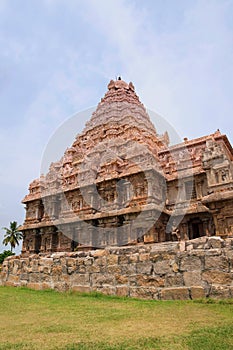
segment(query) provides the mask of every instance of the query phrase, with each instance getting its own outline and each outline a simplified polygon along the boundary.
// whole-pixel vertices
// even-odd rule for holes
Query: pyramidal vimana
[[[81,134],[77,135],[71,147],[67,149],[61,159],[51,164],[48,173],[33,181],[29,187],[29,194],[22,200],[26,207],[26,218],[21,228],[24,234],[22,254],[41,253],[94,249],[100,247],[152,243],[168,241],[193,239],[202,236],[216,236],[227,237],[233,235],[233,151],[227,136],[221,134],[219,130],[209,135],[191,140],[185,138],[183,143],[170,146],[167,131],[163,136],[158,134],[143,105],[140,101],[131,82],[128,84],[119,78],[115,81],[111,80],[105,95],[101,100]]]

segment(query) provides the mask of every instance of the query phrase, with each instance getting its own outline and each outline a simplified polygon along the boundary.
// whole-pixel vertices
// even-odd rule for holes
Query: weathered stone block
[[[75,292],[86,293],[91,292],[91,290],[90,286],[77,285],[73,285],[71,288],[71,290]]]
[[[90,275],[90,282],[91,286],[102,286],[104,284],[114,285],[115,283],[115,275],[110,274],[106,274],[94,273]]]
[[[142,274],[146,274],[150,275],[152,272],[153,265],[150,263],[144,262],[140,262],[142,263],[138,263],[136,266],[136,269],[137,273]]]
[[[41,287],[42,285],[42,289],[51,289],[51,284],[47,282],[42,282]]]
[[[139,254],[139,261],[143,262],[144,261],[148,261],[150,257],[150,253],[143,253]]]
[[[89,274],[73,274],[71,277],[71,283],[77,285],[84,285],[89,283],[90,282],[90,278]]]
[[[137,286],[137,278],[138,274],[136,274],[128,276],[128,278],[130,286]]]
[[[127,255],[120,255],[118,258],[118,264],[120,265],[124,264],[128,264],[129,262],[129,256]]]
[[[160,291],[160,298],[163,300],[186,300],[190,299],[189,289],[185,287],[177,287],[175,288],[165,288]]]
[[[210,237],[207,242],[209,248],[222,248],[224,245],[224,240],[219,237]]]
[[[89,266],[93,264],[94,258],[92,257],[88,257],[84,260],[84,264],[85,266]]]
[[[115,278],[116,284],[127,284],[128,282],[128,276],[122,275],[115,275]]]
[[[121,265],[121,273],[124,275],[128,275],[135,274],[136,272],[136,266],[138,265],[134,264],[124,264],[126,265]]]
[[[51,273],[55,276],[56,275],[61,275],[62,273],[62,266],[53,266],[52,269]]]
[[[52,269],[52,267],[50,266],[38,266],[38,271],[39,273],[50,274]]]
[[[69,285],[70,283],[71,278],[72,280],[72,276],[67,274],[61,274],[63,275],[59,276],[59,281],[68,283]]]
[[[206,296],[205,289],[201,286],[196,286],[194,287],[190,287],[191,300],[192,299],[200,299],[205,297]]]
[[[20,276],[19,275],[15,275],[11,274],[13,275],[9,275],[8,280],[10,282],[19,283],[20,281]]]
[[[219,298],[223,299],[230,298],[231,296],[231,292],[230,287],[224,286],[219,286],[213,285],[210,290],[209,298]]]
[[[125,286],[117,286],[116,289],[116,294],[117,296],[126,297],[129,295],[129,287]]]
[[[19,269],[19,264],[20,266],[19,260],[15,260],[13,266],[12,274],[13,272],[13,274],[17,274],[17,273]]]
[[[206,256],[205,259],[205,269],[215,269],[224,271],[229,272],[229,263],[227,258],[223,256]]]
[[[134,288],[135,287],[130,287],[129,293],[130,297],[144,299],[153,299],[154,294],[158,293],[157,292],[157,288],[152,288],[154,289],[140,287]]]
[[[222,254],[222,250],[220,249],[207,249],[209,250],[205,250],[205,256],[220,256]]]
[[[106,269],[106,272],[110,274],[120,274],[121,272],[121,267],[118,265],[108,265]]]
[[[20,280],[20,286],[23,287],[27,287],[28,281],[26,280]]]
[[[137,263],[139,260],[139,255],[140,254],[137,253],[129,255],[129,263]]]
[[[63,282],[56,282],[55,284],[54,282],[53,289],[54,289],[58,291],[63,292],[68,291],[70,288],[71,287],[67,284]]]
[[[29,276],[29,281],[34,283],[35,281],[35,283],[40,282],[41,277],[39,273],[30,273]]]
[[[61,266],[62,270],[62,274],[67,274],[68,272],[68,268],[66,264],[62,264]],[[74,269],[75,272],[77,269],[77,268],[76,266],[76,270]],[[60,265],[56,265],[54,266],[58,266]]]
[[[185,286],[202,286],[203,282],[202,281],[201,275],[201,271],[188,271],[183,273],[183,277]]]
[[[225,251],[226,256],[228,259],[231,272],[233,272],[233,249]]]
[[[53,258],[41,258],[39,262],[41,266],[51,266],[53,263]]]
[[[69,267],[74,267],[76,264],[76,260],[73,258],[67,258],[66,261],[66,265]]]
[[[102,286],[101,288],[97,288],[96,291],[98,291],[106,295],[115,295],[116,293],[116,288],[111,286]]]
[[[136,284],[139,286],[144,286],[142,287],[149,286],[160,287],[164,287],[165,283],[165,278],[163,278],[159,276],[155,276],[141,275],[137,275],[136,280]]]
[[[114,265],[118,264],[118,255],[112,254],[111,254],[107,256],[107,264],[110,265]]]
[[[76,272],[79,273],[86,273],[87,269],[87,267],[86,266],[81,264],[81,265],[76,266],[75,274]]]
[[[179,267],[177,263],[176,262],[172,262],[172,265],[171,265],[173,272],[177,273],[179,271]]]
[[[24,280],[28,281],[29,279],[29,275],[26,273],[22,273],[20,276],[20,280]]]
[[[160,254],[157,252],[150,252],[149,256],[149,260],[153,262],[156,262],[161,259],[161,254]]]
[[[173,274],[167,274],[165,277],[165,287],[179,286],[183,286],[184,284],[183,275],[179,273],[175,273]]]
[[[195,256],[187,256],[182,259],[180,265],[180,270],[183,271],[190,271],[201,270],[202,263],[200,258]]]
[[[97,273],[101,271],[100,266],[95,264],[95,265],[88,266],[86,270],[87,273]]]
[[[102,257],[107,255],[107,251],[104,249],[98,249],[92,252],[91,253],[93,257],[97,258]]]
[[[65,256],[65,252],[56,252],[51,254],[51,259],[52,257],[55,261],[55,259],[61,260],[60,259]]]
[[[20,282],[18,282],[8,281],[10,280],[4,282],[4,286],[15,287],[20,286]]]
[[[107,258],[105,257],[107,256],[104,256],[96,258],[95,263],[95,265],[102,266],[106,265]]]
[[[42,284],[40,283],[35,283],[29,282],[28,284],[27,282],[27,287],[31,289],[37,290],[41,290],[42,288]]]
[[[231,273],[223,272],[216,270],[210,270],[202,273],[202,280],[206,281],[208,283],[227,285],[229,285],[232,283],[233,279],[233,274]]]
[[[67,267],[67,272],[68,274],[72,274],[76,271],[78,270],[76,265],[72,265],[74,266]],[[62,268],[62,274],[63,272],[63,266]]]
[[[157,261],[153,266],[154,273],[160,275],[161,275],[165,274],[170,273],[172,272],[172,268],[170,264],[170,260],[160,260],[162,261]]]

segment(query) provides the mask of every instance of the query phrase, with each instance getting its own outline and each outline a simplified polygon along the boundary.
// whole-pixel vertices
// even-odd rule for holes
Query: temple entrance
[[[198,238],[202,236],[204,236],[205,232],[204,234],[203,222],[199,219],[193,219],[192,221],[191,219],[188,226],[189,230],[189,239],[193,239]]]
[[[41,247],[41,237],[40,230],[37,230],[35,238],[35,252],[37,255],[40,251]]]
[[[79,243],[74,240],[71,240],[71,250],[72,252],[76,250],[76,249],[79,244]]]

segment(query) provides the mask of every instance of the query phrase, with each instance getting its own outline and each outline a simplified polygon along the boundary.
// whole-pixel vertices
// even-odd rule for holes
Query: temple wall
[[[7,258],[2,265],[0,284],[10,286],[24,286],[35,289],[45,289],[50,288],[60,291],[70,290],[83,292],[98,291],[105,294],[150,299],[191,299],[207,297],[216,298],[233,298],[233,238],[222,239],[218,237],[203,237],[191,241],[181,242],[168,242],[153,244],[122,247],[112,247],[100,250],[86,252],[60,253],[55,253],[48,255],[31,255],[27,257],[16,256]]]

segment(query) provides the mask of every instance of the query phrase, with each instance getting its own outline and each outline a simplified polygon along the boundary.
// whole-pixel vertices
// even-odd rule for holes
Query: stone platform
[[[24,286],[38,290],[51,288],[60,291],[72,290],[82,292],[98,291],[105,294],[157,300],[180,300],[210,297],[215,298],[233,298],[233,238],[228,238],[224,240],[219,237],[203,237],[193,240],[187,241],[120,247],[111,247],[104,249],[85,252],[60,253],[32,255],[27,257],[15,256],[7,258],[3,263],[0,278],[0,284],[8,286]]]

